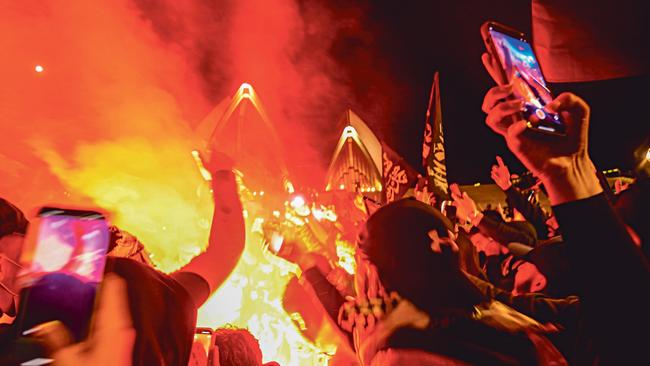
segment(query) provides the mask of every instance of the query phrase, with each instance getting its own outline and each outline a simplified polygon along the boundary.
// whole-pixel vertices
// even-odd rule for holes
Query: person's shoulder
[[[145,293],[152,291],[174,292],[184,297],[189,297],[184,288],[174,277],[146,264],[128,258],[108,257],[106,264],[105,273],[113,273],[119,276],[125,280],[128,287],[136,291]]]
[[[210,295],[209,286],[206,280],[196,273],[184,271],[180,271],[169,274],[162,272],[151,266],[137,261],[126,258],[122,258],[108,257],[106,265],[106,273],[115,273],[127,281],[128,286],[133,287],[138,291],[146,292],[155,290],[174,294],[174,296],[191,301],[192,306],[198,309]]]

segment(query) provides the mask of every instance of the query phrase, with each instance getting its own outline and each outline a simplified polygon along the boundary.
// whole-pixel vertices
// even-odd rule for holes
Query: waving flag
[[[448,187],[442,123],[442,117],[440,99],[438,72],[435,72],[434,79],[430,95],[429,103],[426,114],[426,118],[422,153],[423,157],[423,164],[426,170],[428,191],[433,194],[435,198],[435,202],[442,202],[442,200],[448,199]]]
[[[402,198],[407,191],[415,186],[418,180],[419,175],[417,171],[412,167],[398,154],[382,141],[383,179],[383,189],[385,202],[389,203]]]

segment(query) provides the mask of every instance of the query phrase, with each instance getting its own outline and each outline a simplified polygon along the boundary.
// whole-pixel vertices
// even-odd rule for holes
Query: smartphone
[[[36,330],[38,325],[48,322],[58,320],[67,328],[74,340],[78,342],[84,340],[88,334],[99,285],[103,278],[107,247],[109,242],[109,226],[103,214],[95,211],[77,210],[49,207],[44,207],[40,211],[28,234],[26,250],[21,259],[26,265],[19,278],[22,288],[20,295],[20,306],[16,320],[20,336],[27,336]]]
[[[515,97],[525,101],[525,108],[522,114],[527,123],[528,128],[544,133],[562,136],[566,134],[566,125],[559,114],[549,112],[543,108],[554,99],[548,88],[536,56],[530,44],[523,33],[493,21],[488,21],[481,26],[481,33],[487,49],[491,56],[499,62],[502,79],[513,85],[513,93]]]
[[[452,223],[455,223],[457,218],[456,217],[456,208],[453,204],[453,201],[449,200],[443,200],[440,209],[441,213],[451,220]]]

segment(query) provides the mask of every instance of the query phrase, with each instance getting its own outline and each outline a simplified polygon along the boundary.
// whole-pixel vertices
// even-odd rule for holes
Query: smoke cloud
[[[212,207],[211,195],[189,152],[204,148],[221,112],[243,81],[253,85],[279,135],[289,173],[297,187],[323,188],[326,168],[341,130],[336,121],[351,107],[372,126],[384,123],[391,103],[387,95],[391,82],[373,52],[373,38],[363,28],[364,8],[318,0],[185,0],[118,0],[102,1],[66,0],[5,2],[0,1],[0,49],[4,50],[0,68],[0,194],[30,213],[44,204],[101,208],[110,214],[113,223],[137,236],[152,254],[154,262],[164,271],[177,269],[206,246]],[[290,275],[265,261],[260,244],[249,237],[246,251],[231,278],[204,307],[199,318],[210,326],[226,321],[251,328],[259,336],[265,356],[289,364],[316,364],[314,357],[325,360],[316,348],[306,353],[297,349],[308,345],[278,304]],[[240,136],[249,160],[267,153],[255,142],[267,132],[253,125]],[[241,156],[233,156],[237,164],[246,165]],[[260,289],[263,296],[256,297],[250,288]],[[245,294],[238,280],[248,283]],[[271,271],[280,272],[269,281]]]
[[[352,70],[361,71],[371,54],[361,49],[373,42],[360,26],[361,10],[355,7],[333,8],[317,1],[272,0],[218,1],[181,1],[121,0],[97,2],[57,0],[45,2],[28,0],[20,2],[3,2],[0,17],[0,46],[6,53],[0,69],[0,92],[1,130],[5,139],[0,149],[3,177],[0,192],[28,210],[47,202],[67,204],[97,205],[114,214],[114,222],[142,238],[160,262],[168,260],[169,248],[184,248],[183,243],[191,243],[188,253],[205,246],[207,230],[188,230],[209,219],[211,204],[197,189],[203,185],[188,152],[203,147],[216,119],[201,121],[221,100],[229,98],[243,81],[253,84],[281,138],[291,176],[302,185],[321,189],[328,160],[339,132],[338,120],[346,108],[358,105],[384,105],[383,100],[368,101],[382,83],[365,76],[365,83],[351,83],[351,76],[332,55],[352,64]],[[341,40],[354,43],[349,56],[341,52]],[[369,116],[382,114],[380,109],[366,108]],[[255,144],[249,144],[249,156],[256,156]],[[352,86],[365,92],[359,101]],[[178,236],[167,234],[187,224]],[[250,136],[264,131],[251,130]]]

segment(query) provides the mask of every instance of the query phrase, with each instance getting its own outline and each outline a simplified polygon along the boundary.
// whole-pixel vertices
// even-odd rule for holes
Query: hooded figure
[[[543,335],[544,327],[534,320],[484,296],[468,279],[459,267],[455,234],[448,219],[433,207],[411,199],[403,199],[382,207],[369,218],[359,238],[359,264],[356,277],[357,298],[342,307],[339,319],[342,327],[352,331],[360,360],[363,365],[420,364],[501,364],[564,364],[562,356]]]

